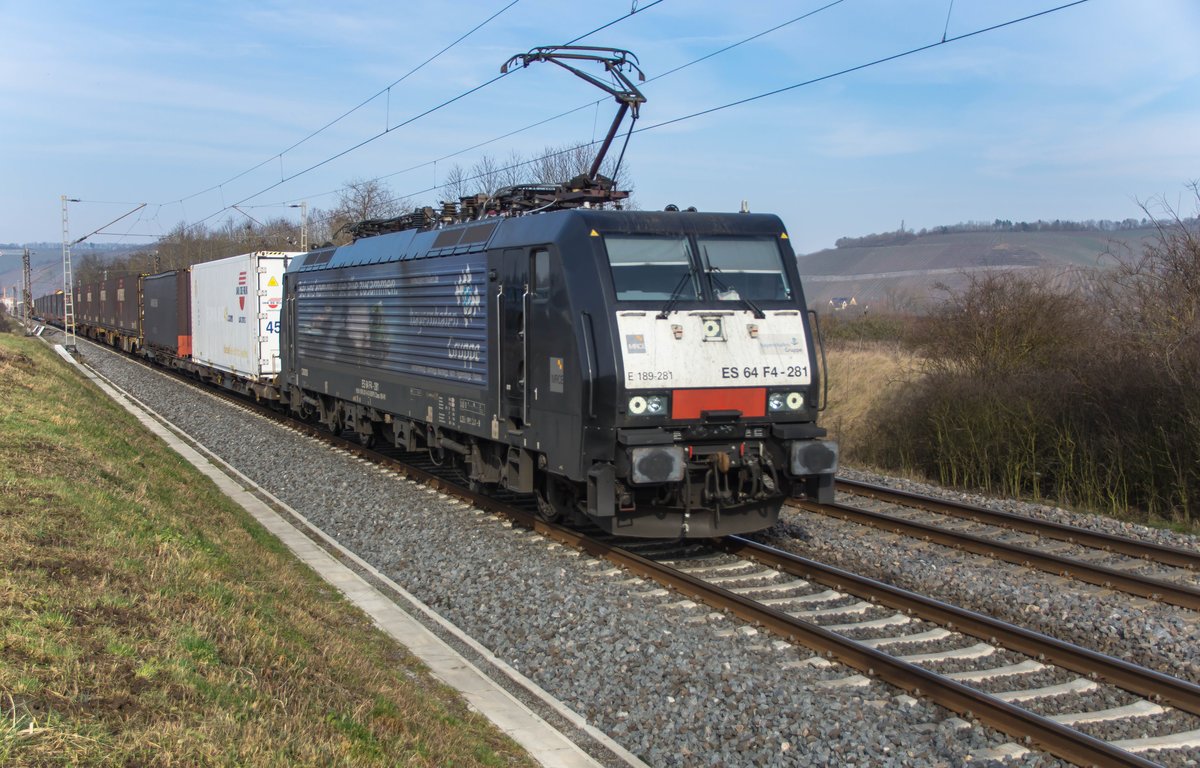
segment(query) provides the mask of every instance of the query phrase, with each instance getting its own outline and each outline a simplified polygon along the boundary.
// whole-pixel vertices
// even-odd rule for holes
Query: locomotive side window
[[[681,236],[609,235],[604,237],[617,300],[669,300],[673,299],[694,300],[700,296],[692,268],[691,247],[688,238]]]
[[[547,299],[550,295],[550,255],[548,250],[540,249],[533,252],[531,267],[532,274],[530,281],[533,287],[533,292],[538,299]]]
[[[783,266],[780,250],[774,239],[762,238],[701,237],[698,241],[700,250],[705,258],[705,266],[713,295],[720,300],[737,300],[743,298],[754,300],[790,300],[792,293]]]

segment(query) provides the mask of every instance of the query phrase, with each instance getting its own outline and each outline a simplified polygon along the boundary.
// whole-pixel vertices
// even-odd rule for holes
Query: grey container
[[[146,347],[181,358],[191,357],[191,334],[190,276],[187,269],[144,277],[143,284],[144,319],[143,323],[144,343]]]

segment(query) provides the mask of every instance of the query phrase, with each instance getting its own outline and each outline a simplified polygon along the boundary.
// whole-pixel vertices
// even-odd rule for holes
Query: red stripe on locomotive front
[[[743,417],[761,417],[765,415],[766,399],[766,389],[761,387],[755,388],[725,388],[673,390],[671,402],[672,409],[671,418],[676,420],[697,419],[701,417],[703,411],[722,411],[735,410],[740,411]]]

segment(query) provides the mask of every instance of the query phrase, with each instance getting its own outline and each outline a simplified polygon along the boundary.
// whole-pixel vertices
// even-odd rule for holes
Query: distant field
[[[135,419],[68,369],[42,342],[0,331],[0,653],[0,765],[227,765],[532,766],[522,751],[426,672],[422,664],[386,636],[193,468],[142,429]]]
[[[817,308],[827,305],[832,298],[854,297],[857,305],[896,310],[914,309],[935,295],[934,283],[961,286],[964,273],[987,269],[1040,269],[1052,280],[1078,280],[1078,270],[1105,266],[1113,262],[1103,254],[1129,247],[1136,253],[1156,234],[1151,228],[1110,233],[1082,231],[1074,232],[981,232],[923,236],[902,245],[829,249],[798,257],[808,303]]]

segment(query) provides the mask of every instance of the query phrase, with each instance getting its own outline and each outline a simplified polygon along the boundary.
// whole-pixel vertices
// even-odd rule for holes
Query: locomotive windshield
[[[780,248],[772,237],[700,236],[694,240],[684,235],[653,235],[609,234],[604,237],[617,301],[693,301],[706,296],[724,301],[790,300],[793,294],[785,271]],[[698,251],[701,259],[693,258]]]
[[[719,300],[789,300],[792,294],[782,263],[780,250],[773,238],[700,237],[698,241],[700,252],[704,255],[705,269],[713,296]]]
[[[605,239],[617,300],[645,300],[698,299],[699,292],[692,265],[690,240],[683,236],[607,235]]]

